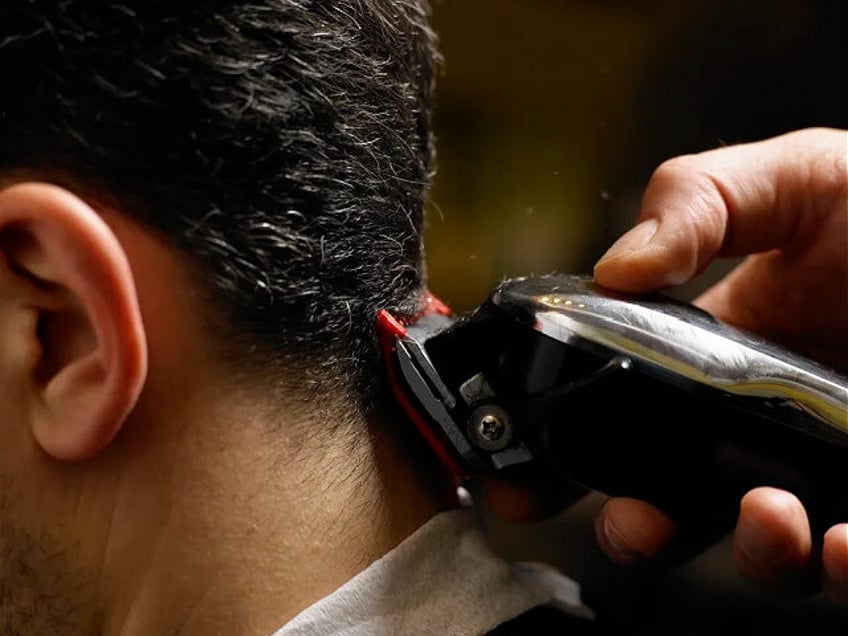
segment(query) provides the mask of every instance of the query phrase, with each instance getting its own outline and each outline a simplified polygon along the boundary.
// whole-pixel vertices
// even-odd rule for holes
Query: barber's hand
[[[760,142],[733,146],[673,159],[658,167],[644,191],[638,225],[617,241],[595,266],[594,277],[599,284],[624,291],[649,292],[681,284],[698,275],[716,258],[748,256],[733,271],[694,302],[720,320],[761,335],[844,371],[848,365],[848,132],[834,129],[805,129]],[[820,574],[821,591],[834,602],[848,604],[848,522],[830,528],[824,537],[812,537],[804,508],[793,494],[771,488],[757,488],[743,498],[733,540],[735,560],[742,574],[769,587],[802,594],[811,590],[800,583]],[[606,504],[596,524],[599,543],[614,561],[630,564],[661,554],[674,535],[674,524],[648,503],[615,497]]]

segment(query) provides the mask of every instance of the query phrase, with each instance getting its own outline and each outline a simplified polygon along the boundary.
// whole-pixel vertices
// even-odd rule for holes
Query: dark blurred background
[[[458,309],[476,305],[503,275],[585,270],[635,218],[639,194],[654,168],[665,158],[737,142],[756,140],[806,126],[848,127],[845,72],[848,67],[848,11],[843,0],[696,1],[688,0],[434,0],[434,21],[445,57],[436,112],[439,160],[426,237],[432,287]]]
[[[848,127],[848,11],[843,0],[702,1],[640,0],[434,0],[433,20],[445,59],[438,89],[436,120],[439,160],[425,235],[431,288],[458,312],[477,306],[502,277],[558,271],[589,272],[595,260],[635,219],[641,190],[658,164],[672,156],[768,137],[807,126]],[[765,596],[737,577],[726,544],[717,545],[697,560],[647,584],[633,585],[591,549],[591,517],[604,498],[593,495],[554,520],[520,529],[488,515],[488,522],[501,549],[517,557],[551,560],[584,582],[584,587],[627,633],[715,634],[720,633],[847,633],[848,612],[827,606],[817,597],[795,602]],[[700,280],[673,292],[690,299],[733,263],[713,265]]]

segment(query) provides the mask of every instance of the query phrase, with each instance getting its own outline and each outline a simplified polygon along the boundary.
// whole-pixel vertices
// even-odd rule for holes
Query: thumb
[[[629,292],[647,292],[684,283],[701,273],[717,256],[741,256],[799,244],[802,228],[817,228],[823,215],[844,194],[846,131],[826,129],[804,129],[756,143],[741,144],[674,158],[660,165],[648,181],[641,203],[640,223],[617,241],[594,267],[595,280],[601,285]]]
[[[617,240],[595,265],[593,274],[596,281],[603,286],[624,291],[638,293],[652,291],[681,284],[687,281],[694,273],[689,254],[694,248],[688,248],[684,237],[676,236],[677,244],[670,244],[669,238],[660,230],[660,221],[654,217],[641,222]],[[672,260],[671,255],[676,255],[676,260]]]
[[[711,159],[704,154],[672,159],[664,163],[654,172],[643,194],[639,223],[615,242],[594,266],[594,277],[600,285],[623,291],[641,293],[681,285],[701,273],[720,252],[728,223],[728,209],[721,190],[702,164]]]

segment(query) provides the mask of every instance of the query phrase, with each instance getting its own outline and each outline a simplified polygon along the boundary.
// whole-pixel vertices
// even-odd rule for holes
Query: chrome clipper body
[[[604,289],[585,276],[553,275],[506,280],[479,308],[462,317],[433,312],[404,327],[383,311],[379,321],[389,376],[398,399],[439,456],[459,477],[496,472],[505,475],[528,468],[555,481],[564,481],[611,495],[637,497],[650,501],[681,522],[709,519],[726,526],[734,519],[742,493],[757,485],[770,485],[791,490],[804,502],[817,529],[848,518],[848,377],[745,332],[728,327],[692,305],[662,295],[627,296]]]

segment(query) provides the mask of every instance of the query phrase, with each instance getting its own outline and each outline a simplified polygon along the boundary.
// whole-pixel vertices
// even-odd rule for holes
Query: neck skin
[[[99,517],[112,520],[106,539],[102,580],[110,594],[105,634],[270,634],[298,612],[327,595],[398,544],[444,507],[435,494],[423,487],[420,477],[387,440],[373,439],[347,445],[316,439],[295,450],[288,448],[289,440],[273,443],[272,436],[283,431],[265,430],[267,423],[256,418],[254,401],[231,393],[215,402],[199,401],[189,406],[193,416],[183,430],[185,438],[163,457],[162,446],[154,440],[146,454],[119,478],[110,512]]]
[[[263,390],[246,388],[209,353],[208,330],[198,323],[196,299],[199,295],[168,249],[115,216],[106,218],[126,247],[137,283],[150,352],[148,381],[140,403],[108,450],[85,465],[44,469],[61,472],[62,501],[77,502],[70,515],[75,536],[84,538],[78,549],[85,570],[90,570],[97,614],[104,617],[100,633],[127,636],[157,634],[268,636],[305,608],[331,592],[403,540],[437,512],[451,505],[455,492],[438,473],[414,463],[391,432],[392,422],[368,423],[357,420],[348,403],[322,397],[322,412],[296,413],[271,402]],[[297,431],[329,431],[328,421],[337,432],[303,435]]]

